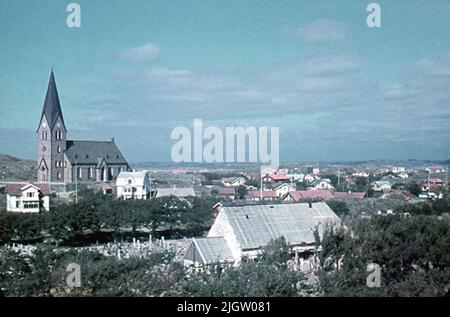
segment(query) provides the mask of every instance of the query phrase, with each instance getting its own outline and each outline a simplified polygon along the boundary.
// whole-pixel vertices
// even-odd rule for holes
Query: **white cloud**
[[[116,55],[117,58],[124,61],[136,62],[147,61],[153,61],[157,59],[160,54],[160,50],[158,46],[152,43],[148,43],[143,45],[131,48],[117,54]]]
[[[308,43],[317,43],[343,40],[345,37],[346,28],[344,23],[338,21],[326,19],[319,19],[301,28],[297,29],[295,33],[304,41]]]

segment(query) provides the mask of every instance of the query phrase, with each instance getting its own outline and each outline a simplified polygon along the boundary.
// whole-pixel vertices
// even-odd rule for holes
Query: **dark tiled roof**
[[[77,164],[92,164],[96,165],[104,159],[107,164],[128,164],[126,160],[114,142],[115,141],[82,141],[66,140],[67,147],[65,153],[70,162],[73,164],[77,161]]]
[[[45,116],[51,129],[52,129],[59,116],[64,126],[65,126],[62,112],[61,108],[58,94],[55,81],[54,75],[52,69],[50,76],[48,87],[43,108],[42,112],[41,119]]]

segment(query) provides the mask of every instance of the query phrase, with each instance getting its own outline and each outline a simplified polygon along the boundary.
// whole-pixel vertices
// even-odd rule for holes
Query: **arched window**
[[[89,167],[88,171],[88,175],[89,179],[93,179],[93,171],[92,167]]]
[[[57,152],[60,153],[61,153],[61,146],[58,146],[57,148]]]
[[[77,173],[78,179],[82,179],[82,171],[81,167],[78,167],[77,169]]]
[[[41,140],[45,140],[45,132],[46,131],[42,130],[41,135]]]

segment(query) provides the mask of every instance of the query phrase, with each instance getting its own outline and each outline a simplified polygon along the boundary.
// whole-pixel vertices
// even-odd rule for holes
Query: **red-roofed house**
[[[386,199],[387,198],[391,199],[410,200],[414,195],[408,191],[406,190],[392,190],[384,193],[380,198]]]
[[[444,182],[442,179],[438,178],[433,178],[435,179],[431,179],[424,182],[422,186],[422,191],[429,191],[435,189],[439,189],[444,186]]]
[[[333,194],[336,199],[348,199],[361,200],[365,198],[365,192],[334,192],[334,194]]]
[[[324,201],[329,200],[334,198],[333,194],[328,190],[322,190],[312,189],[314,190],[300,191],[295,191],[289,192],[285,195],[282,197],[282,201],[285,202],[290,202],[313,201]]]
[[[38,213],[42,211],[50,211],[50,200],[51,190],[49,184],[23,184],[25,183],[19,184],[6,184],[7,203],[7,211],[11,212],[34,213]]]
[[[221,198],[234,200],[236,195],[235,190],[234,188],[220,188],[218,189],[219,195],[220,199]]]
[[[288,175],[273,174],[271,175],[267,175],[263,177],[263,182],[266,183],[281,183],[288,182],[290,179]]]
[[[261,201],[261,196],[262,194],[263,201],[276,201],[278,198],[277,194],[275,191],[269,190],[258,191],[260,190],[256,191],[248,191],[247,193],[246,200],[253,201]]]

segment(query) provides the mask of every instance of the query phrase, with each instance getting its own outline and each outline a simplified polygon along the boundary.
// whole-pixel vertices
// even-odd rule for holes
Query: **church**
[[[84,182],[106,182],[115,180],[120,172],[129,170],[129,166],[126,160],[115,143],[113,138],[109,141],[95,141],[67,140],[67,131],[58,95],[54,74],[52,69],[50,76],[49,82],[44,104],[37,131],[38,154],[37,169],[37,178],[38,182],[54,182],[69,183],[77,181]]]

